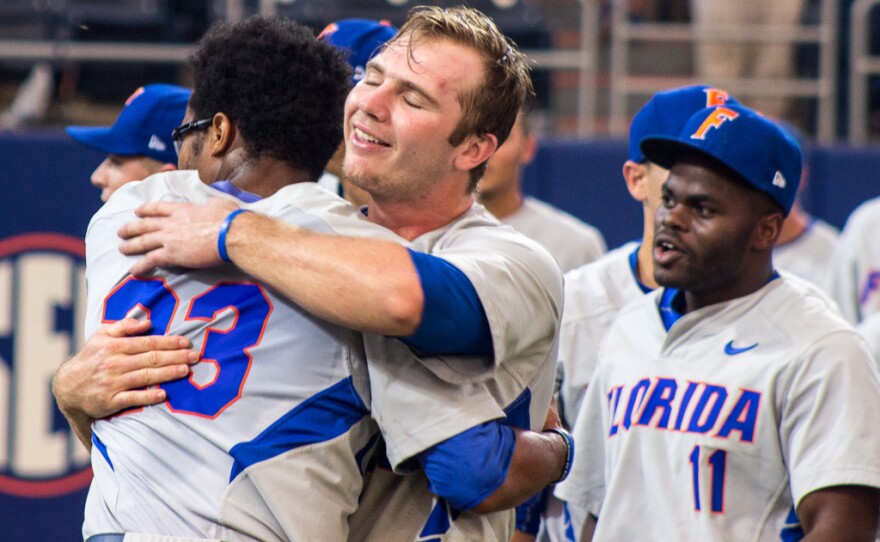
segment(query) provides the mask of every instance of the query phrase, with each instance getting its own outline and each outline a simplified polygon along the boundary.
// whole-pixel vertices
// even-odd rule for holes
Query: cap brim
[[[66,132],[75,140],[90,148],[110,154],[127,155],[132,155],[130,148],[127,148],[119,136],[112,132],[112,128],[107,127],[70,126],[66,128]]]
[[[640,146],[643,153],[649,161],[654,163],[665,169],[670,170],[681,157],[688,154],[700,156],[728,171],[748,185],[755,187],[755,183],[752,182],[732,164],[699,146],[682,140],[668,137],[648,137],[642,141]]]
[[[693,152],[713,159],[719,161],[716,157],[708,153],[701,148],[691,144],[686,143],[674,138],[666,137],[655,137],[644,138],[640,144],[640,148],[643,155],[650,161],[666,169],[670,169],[674,164],[683,154]]]

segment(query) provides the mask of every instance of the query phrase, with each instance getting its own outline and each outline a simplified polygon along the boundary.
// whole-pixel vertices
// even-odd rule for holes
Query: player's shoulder
[[[801,351],[829,336],[840,333],[852,335],[855,341],[857,334],[854,329],[841,315],[835,303],[817,286],[811,282],[781,271],[779,279],[775,280],[767,287],[760,304],[761,318],[743,318],[741,323],[748,326],[765,326],[774,328],[779,336],[791,343],[785,347],[791,351]]]
[[[424,234],[412,241],[412,247],[423,252],[436,253],[453,249],[462,249],[472,252],[482,250],[489,251],[482,255],[488,258],[492,252],[514,256],[528,256],[535,259],[558,270],[558,266],[549,252],[539,243],[509,225],[502,224],[481,205],[475,203],[463,214],[445,226]]]
[[[561,228],[565,230],[560,235],[569,234],[592,241],[600,240],[604,250],[604,238],[598,229],[571,214],[548,203],[532,197],[525,197],[523,207],[532,213],[543,218],[545,223],[550,222],[553,228]]]
[[[638,242],[631,242],[610,251],[597,260],[567,272],[564,276],[565,300],[564,315],[565,319],[585,317],[611,310],[616,311],[643,293],[632,272],[629,262],[630,255],[638,248]]]
[[[869,233],[873,235],[876,230],[872,228],[880,227],[880,196],[866,201],[860,204],[849,216],[843,229],[844,235],[861,232]]]
[[[836,242],[841,232],[834,226],[820,219],[815,219],[810,226],[810,234],[814,237],[822,240],[822,242],[832,245]]]
[[[203,184],[195,170],[177,170],[157,173],[139,181],[126,183],[114,192],[109,199],[96,213],[92,218],[92,223],[102,218],[124,212],[129,212],[148,202],[155,201],[205,201],[210,195],[211,189]]]
[[[404,241],[389,230],[369,221],[364,213],[358,208],[324,187],[314,182],[302,182],[288,185],[278,190],[275,194],[248,205],[250,209],[314,231],[329,232],[344,235],[385,239],[403,243]]]
[[[615,353],[610,357],[618,358],[626,352],[638,352],[645,354],[649,352],[653,355],[658,352],[667,332],[660,314],[660,306],[663,289],[660,288],[631,300],[620,308],[613,317],[601,345],[600,360],[608,357],[609,353]]]

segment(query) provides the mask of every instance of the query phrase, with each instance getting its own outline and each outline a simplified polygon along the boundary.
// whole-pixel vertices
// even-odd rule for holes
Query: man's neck
[[[489,212],[499,220],[511,215],[521,208],[524,203],[524,196],[520,190],[514,189],[501,192],[478,195],[477,200],[480,204],[484,205]]]
[[[270,196],[285,186],[293,184],[312,180],[311,175],[303,169],[295,167],[284,161],[268,157],[241,161],[228,166],[225,178],[239,189],[263,197]]]
[[[388,228],[404,239],[411,241],[424,234],[444,227],[462,215],[473,205],[473,199],[470,195],[457,198],[449,198],[445,200],[434,198],[426,198],[415,202],[411,201],[387,200],[373,198],[369,205],[368,218],[372,222]],[[430,205],[438,201],[444,201],[443,205]]]
[[[753,272],[733,284],[723,288],[714,287],[705,291],[686,290],[684,293],[685,303],[684,313],[689,313],[707,306],[728,301],[749,295],[761,289],[775,276],[770,259],[761,267],[761,272]]]

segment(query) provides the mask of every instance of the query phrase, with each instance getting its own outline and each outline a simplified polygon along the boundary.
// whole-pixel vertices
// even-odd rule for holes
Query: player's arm
[[[880,489],[866,486],[848,485],[825,488],[809,493],[802,499],[797,508],[797,515],[802,525],[805,535],[802,541],[845,542],[874,542],[880,518]]]
[[[150,321],[140,321],[128,318],[98,329],[78,353],[59,367],[52,381],[52,390],[60,410],[64,414],[78,438],[87,448],[91,449],[91,424],[93,420],[108,416],[127,408],[157,404],[165,400],[165,391],[159,388],[144,389],[151,385],[178,379],[189,374],[189,365],[198,361],[198,354],[188,349],[191,345],[187,338],[176,336],[137,336],[146,332],[151,326]]]
[[[229,258],[243,271],[270,286],[314,315],[342,326],[362,331],[403,338],[414,348],[438,354],[470,353],[481,354],[491,353],[491,335],[478,297],[466,277],[453,266],[434,256],[419,255],[392,241],[324,234],[290,225],[268,217],[249,212],[237,214],[226,226],[223,245]],[[143,220],[129,223],[119,231],[126,240],[121,249],[124,254],[146,254],[131,270],[136,274],[171,265],[195,268],[211,267],[221,264],[218,247],[221,230],[235,204],[217,199],[201,205],[164,202],[147,204],[137,211]],[[456,333],[448,333],[435,322],[456,323]]]
[[[567,475],[575,451],[572,438],[550,429],[561,428],[555,412],[551,407],[545,425],[546,430],[541,433],[509,427],[502,419],[487,422],[457,435],[419,454],[417,458],[429,481],[431,491],[457,508],[483,514],[512,508],[521,504],[547,486],[560,480]]]

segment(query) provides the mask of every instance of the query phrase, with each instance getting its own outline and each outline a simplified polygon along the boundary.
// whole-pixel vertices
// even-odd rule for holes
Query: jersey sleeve
[[[386,442],[386,450],[390,464],[397,472],[407,472],[418,465],[403,464],[421,452],[453,436],[485,422],[505,417],[504,411],[492,395],[486,381],[474,380],[467,382],[451,383],[438,378],[409,347],[398,340],[371,334],[364,335],[371,391],[371,411],[381,430]]]
[[[576,451],[571,471],[566,479],[557,485],[554,493],[559,499],[572,503],[578,508],[598,517],[605,497],[605,446],[607,427],[605,421],[609,419],[608,407],[604,392],[605,386],[601,368],[587,388],[586,394],[578,412],[572,434],[576,444]]]
[[[783,454],[790,473],[792,495],[797,506],[806,494],[825,487],[841,485],[857,485],[880,487],[880,434],[872,417],[866,414],[880,411],[880,379],[875,365],[863,342],[853,332],[838,332],[824,338],[816,345],[810,348],[793,366],[787,390],[783,390],[779,430]]]
[[[420,325],[412,335],[400,338],[404,343],[420,351],[435,354],[462,354],[480,356],[490,359],[492,354],[492,339],[488,321],[479,296],[467,276],[446,260],[431,255],[408,250],[418,273],[424,294],[424,310]]]
[[[477,292],[490,327],[495,367],[512,359],[526,357],[543,358],[556,342],[563,301],[562,276],[558,266],[550,254],[536,243],[507,227],[494,226],[464,229],[450,234],[429,252],[446,260],[466,275]],[[442,378],[455,378],[455,372],[465,379],[489,375],[494,368],[455,363],[456,360],[440,360],[445,362],[436,372]]]
[[[500,487],[506,479],[516,443],[516,436],[512,428],[498,421],[492,421],[474,427],[440,443],[425,451],[418,454],[418,460],[428,479],[431,492],[445,499],[454,507],[460,510],[469,510],[482,502]]]

